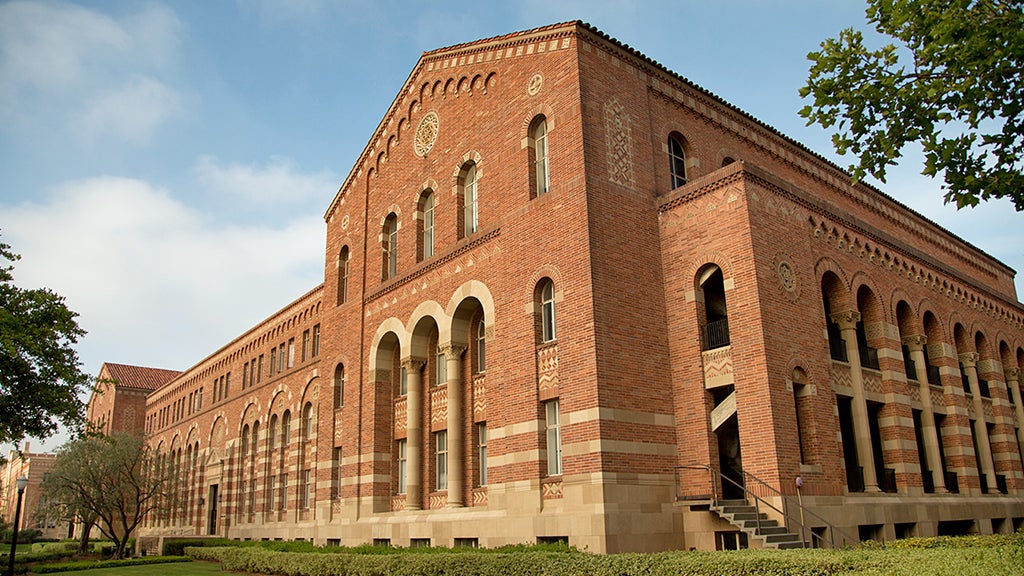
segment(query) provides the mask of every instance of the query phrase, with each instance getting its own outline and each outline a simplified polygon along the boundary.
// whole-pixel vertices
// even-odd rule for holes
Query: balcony
[[[722,319],[707,323],[702,329],[701,334],[702,350],[707,351],[731,345],[730,340],[728,322],[728,318]]]

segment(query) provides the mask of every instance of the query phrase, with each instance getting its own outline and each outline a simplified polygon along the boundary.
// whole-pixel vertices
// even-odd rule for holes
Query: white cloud
[[[178,95],[159,81],[145,77],[131,78],[124,86],[99,94],[85,104],[85,108],[77,117],[74,122],[77,131],[86,141],[92,142],[104,136],[112,136],[134,144],[144,144],[151,140],[154,131],[167,120],[182,113],[182,107]]]
[[[136,11],[118,18],[68,3],[23,1],[0,4],[0,120],[30,128],[55,119],[72,128],[92,134],[102,125],[104,131],[136,143],[147,138],[156,127],[180,108],[179,99],[165,78],[176,61],[180,46],[181,24],[174,13],[159,4],[144,4]]]
[[[5,215],[3,240],[24,257],[14,269],[15,281],[22,287],[48,286],[66,297],[69,306],[80,314],[80,325],[90,333],[77,347],[87,370],[95,373],[104,360],[180,369],[187,368],[284,305],[322,281],[324,222],[315,214],[282,223],[280,227],[250,227],[218,222],[173,199],[168,192],[143,181],[108,176],[60,184],[43,201],[2,208]]]
[[[263,206],[287,200],[292,205],[308,200],[321,198],[336,188],[340,179],[338,175],[328,170],[312,173],[302,174],[293,160],[283,157],[274,157],[264,164],[223,164],[214,156],[203,156],[198,159],[194,169],[196,177],[200,184],[213,194],[227,196],[245,202],[253,202]]]

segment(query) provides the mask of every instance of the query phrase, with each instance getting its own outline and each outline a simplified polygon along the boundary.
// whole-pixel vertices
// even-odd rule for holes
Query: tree
[[[60,507],[65,517],[87,522],[94,521],[104,536],[112,540],[115,546],[114,557],[121,558],[125,555],[127,542],[146,514],[156,511],[166,500],[167,477],[157,464],[154,453],[143,437],[123,432],[116,432],[108,436],[90,434],[68,442],[59,450],[53,467],[43,483],[43,493],[49,501]]]
[[[66,307],[63,297],[48,289],[21,289],[13,281],[13,263],[21,258],[11,251],[9,245],[0,242],[0,257],[7,263],[0,263],[0,443],[18,443],[26,436],[45,438],[57,431],[58,421],[74,431],[83,423],[84,404],[78,395],[89,386],[89,377],[80,370],[81,363],[73,346],[85,333],[76,322],[77,314]]]
[[[849,167],[856,181],[869,174],[884,182],[887,167],[896,164],[906,144],[919,141],[924,153],[923,175],[944,174],[945,203],[954,202],[958,208],[977,205],[982,200],[1008,198],[1018,212],[1024,210],[1024,30],[1024,3],[1019,0],[868,0],[867,17],[878,32],[899,41],[872,51],[865,48],[862,34],[852,28],[841,31],[838,38],[824,40],[819,51],[807,54],[812,65],[807,83],[799,93],[814,100],[799,112],[811,124],[837,128],[832,143],[839,154],[853,153],[859,161]]]

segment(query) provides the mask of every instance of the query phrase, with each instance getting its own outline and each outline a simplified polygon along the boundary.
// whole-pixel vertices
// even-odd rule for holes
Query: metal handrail
[[[714,506],[718,506],[720,501],[718,487],[720,483],[724,489],[725,481],[742,490],[743,494],[753,500],[756,514],[756,521],[758,532],[761,528],[760,507],[762,503],[782,516],[788,529],[794,522],[799,528],[801,541],[806,548],[808,540],[803,537],[808,529],[804,515],[808,515],[819,521],[829,528],[829,548],[836,548],[836,533],[843,537],[843,545],[859,543],[859,539],[853,537],[846,531],[838,528],[820,515],[811,510],[752,474],[744,470],[742,484],[708,465],[697,465],[681,466],[676,468],[676,485],[677,491],[679,486],[678,470],[704,470],[709,473],[711,484],[711,501]],[[747,487],[748,479],[753,483],[767,490],[771,496],[782,498],[783,506],[782,511],[770,502]],[[810,537],[824,544],[824,538],[810,529]],[[794,505],[802,519],[798,519],[788,512]]]

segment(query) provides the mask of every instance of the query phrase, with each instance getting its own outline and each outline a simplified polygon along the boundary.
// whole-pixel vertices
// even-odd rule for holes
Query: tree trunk
[[[91,520],[84,520],[83,518],[78,547],[78,555],[85,555],[88,551],[90,532],[94,522]]]

